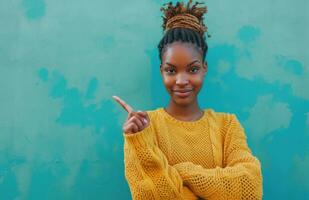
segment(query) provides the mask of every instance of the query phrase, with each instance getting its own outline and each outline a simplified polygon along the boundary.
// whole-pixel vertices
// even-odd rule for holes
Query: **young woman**
[[[114,96],[117,102],[128,112],[128,116],[123,126],[123,133],[125,141],[124,151],[125,155],[125,175],[130,187],[133,199],[149,200],[154,199],[214,199],[218,200],[229,199],[262,199],[262,182],[261,163],[252,153],[247,144],[247,139],[243,128],[234,114],[220,112],[216,112],[212,109],[200,109],[197,98],[207,72],[207,65],[204,59],[208,48],[204,35],[207,29],[203,22],[203,14],[207,12],[206,7],[198,7],[199,2],[191,7],[192,0],[185,6],[181,3],[177,3],[174,7],[171,3],[166,4],[160,9],[164,11],[164,21],[163,26],[165,33],[158,46],[160,55],[161,63],[160,69],[164,84],[170,96],[170,101],[166,107],[148,111],[135,111],[119,97]]]

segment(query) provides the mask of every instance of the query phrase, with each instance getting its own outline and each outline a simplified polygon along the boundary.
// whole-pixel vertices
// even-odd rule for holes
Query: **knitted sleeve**
[[[143,199],[141,200],[164,199],[180,199],[197,199],[197,198],[188,187],[184,187],[182,179],[176,169],[169,165],[167,159],[163,153],[159,148],[156,140],[152,124],[150,121],[150,125],[143,130],[134,134],[127,134],[123,133],[125,140],[124,147],[125,175],[127,180],[132,194],[132,199],[136,200]]]
[[[225,136],[224,140],[223,149],[224,153],[223,158],[223,168],[219,167],[208,169],[204,168],[200,165],[196,165],[190,162],[185,162],[174,165],[180,174],[185,184],[192,190],[194,194],[209,200],[214,199],[218,200],[229,199],[237,200],[238,199],[262,199],[263,192],[262,187],[262,178],[261,165],[259,161],[252,153],[247,144],[247,139],[243,128],[234,114],[229,114],[228,117],[229,121],[228,125],[224,127]]]

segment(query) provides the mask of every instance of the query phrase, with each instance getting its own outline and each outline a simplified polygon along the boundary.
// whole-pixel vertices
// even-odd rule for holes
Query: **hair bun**
[[[192,0],[189,0],[189,1],[185,7],[183,2],[177,2],[175,6],[174,7],[172,2],[171,2],[164,4],[163,5],[160,10],[163,11],[163,17],[162,15],[163,21],[163,31],[167,31],[173,28],[180,27],[193,29],[203,36],[206,31],[207,33],[207,25],[206,27],[203,21],[203,15],[208,12],[207,11],[207,6],[200,7],[196,7],[200,4],[204,4],[202,3],[196,2],[195,4],[191,6]]]

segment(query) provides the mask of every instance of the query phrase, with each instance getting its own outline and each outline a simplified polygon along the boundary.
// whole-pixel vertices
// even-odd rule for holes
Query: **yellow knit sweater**
[[[263,192],[262,187],[262,180],[261,165],[258,159],[254,156],[247,144],[247,138],[244,131],[235,114],[216,112],[212,109],[205,109],[203,117],[196,121],[184,121],[178,120],[170,115],[162,107],[154,110],[147,111],[150,119],[150,125],[143,130],[134,134],[127,134],[123,133],[125,139],[124,148],[125,170],[125,175],[129,185],[133,199],[151,200],[152,199],[184,199],[188,200],[195,199],[219,200],[254,199],[262,199]]]

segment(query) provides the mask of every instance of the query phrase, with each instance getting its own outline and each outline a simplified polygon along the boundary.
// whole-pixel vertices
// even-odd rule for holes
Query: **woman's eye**
[[[190,72],[196,73],[199,69],[199,67],[192,67],[190,70]]]
[[[175,73],[173,72],[176,70],[173,69],[166,69],[165,71],[169,74]]]

